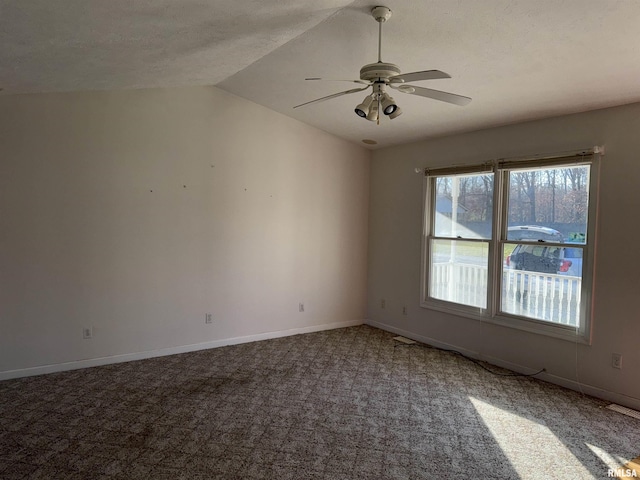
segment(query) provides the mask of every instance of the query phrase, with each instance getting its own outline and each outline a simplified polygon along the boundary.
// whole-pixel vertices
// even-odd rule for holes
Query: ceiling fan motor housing
[[[360,70],[360,80],[374,81],[378,79],[388,79],[393,76],[400,75],[401,71],[397,65],[391,63],[379,62],[378,63],[370,64],[363,66]]]
[[[388,7],[384,6],[377,6],[372,8],[371,13],[375,20],[380,23],[387,21],[392,15],[392,11]]]

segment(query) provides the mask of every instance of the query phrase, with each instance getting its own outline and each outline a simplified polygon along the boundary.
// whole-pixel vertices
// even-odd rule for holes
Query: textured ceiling
[[[461,107],[411,95],[393,93],[404,114],[390,122],[386,117],[380,126],[357,117],[352,109],[365,97],[365,91],[294,110],[294,105],[357,86],[349,82],[305,82],[307,76],[356,80],[362,65],[377,61],[377,24],[368,13],[375,2],[330,0],[305,1],[285,0],[158,0],[150,1],[114,0],[0,0],[0,86],[2,95],[37,92],[98,90],[199,85],[213,85],[351,141],[375,139],[380,147],[431,137],[544,117],[640,101],[640,0],[484,0],[480,1],[428,0],[384,0],[394,13],[383,29],[382,60],[398,64],[403,72],[431,69],[443,70],[454,78],[419,82],[418,85],[472,97],[470,105]]]

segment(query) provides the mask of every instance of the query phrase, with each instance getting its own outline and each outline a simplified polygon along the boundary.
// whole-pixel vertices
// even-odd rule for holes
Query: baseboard
[[[489,363],[518,373],[529,374],[533,373],[537,370],[490,356],[480,354],[479,352],[471,351],[455,345],[449,344],[386,324],[366,319],[365,324],[421,342],[435,347],[444,349],[455,350],[469,357]],[[619,404],[636,410],[640,410],[640,399],[622,394],[610,391],[594,386],[582,383],[546,372],[542,372],[535,378],[545,381],[604,400]]]
[[[640,411],[640,399],[622,394],[610,391],[594,386],[577,382],[573,380],[568,379],[547,373],[548,372],[544,372],[536,377],[540,379],[576,391],[604,400],[631,408]]]
[[[412,339],[422,343],[430,345],[442,349],[455,350],[469,357],[479,359],[477,352],[472,351],[428,337],[423,336],[415,333],[386,324],[366,319],[365,324],[374,327]]]
[[[79,369],[113,364],[196,351],[264,340],[302,334],[361,325],[365,322],[361,320],[345,321],[270,332],[238,337],[229,338],[200,343],[165,348],[147,351],[125,354],[54,364],[33,367],[0,372],[0,381],[11,379]]]

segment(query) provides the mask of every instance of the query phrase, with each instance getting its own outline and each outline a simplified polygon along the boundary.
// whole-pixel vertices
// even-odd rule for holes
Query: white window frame
[[[596,234],[598,206],[598,183],[601,157],[604,151],[602,146],[589,149],[553,155],[502,160],[475,165],[426,169],[423,184],[423,197],[424,201],[423,222],[421,282],[421,307],[535,333],[591,345],[592,305],[594,283]],[[588,200],[587,242],[579,247],[583,252],[580,315],[579,326],[565,325],[502,312],[500,302],[502,283],[502,247],[504,243],[515,243],[507,240],[508,180],[509,172],[530,168],[571,166],[590,165]],[[435,177],[480,173],[493,171],[493,212],[492,239],[482,240],[461,238],[460,241],[480,241],[488,243],[487,309],[473,307],[430,297],[429,286],[430,246],[432,241],[440,238],[433,235],[435,218]]]

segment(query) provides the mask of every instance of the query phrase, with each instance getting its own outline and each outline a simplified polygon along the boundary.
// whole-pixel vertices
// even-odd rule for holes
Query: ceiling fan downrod
[[[388,7],[382,6],[377,6],[372,9],[371,13],[374,18],[379,24],[379,31],[378,54],[378,63],[382,63],[381,55],[382,37],[382,23],[386,22],[392,15],[392,11]]]

